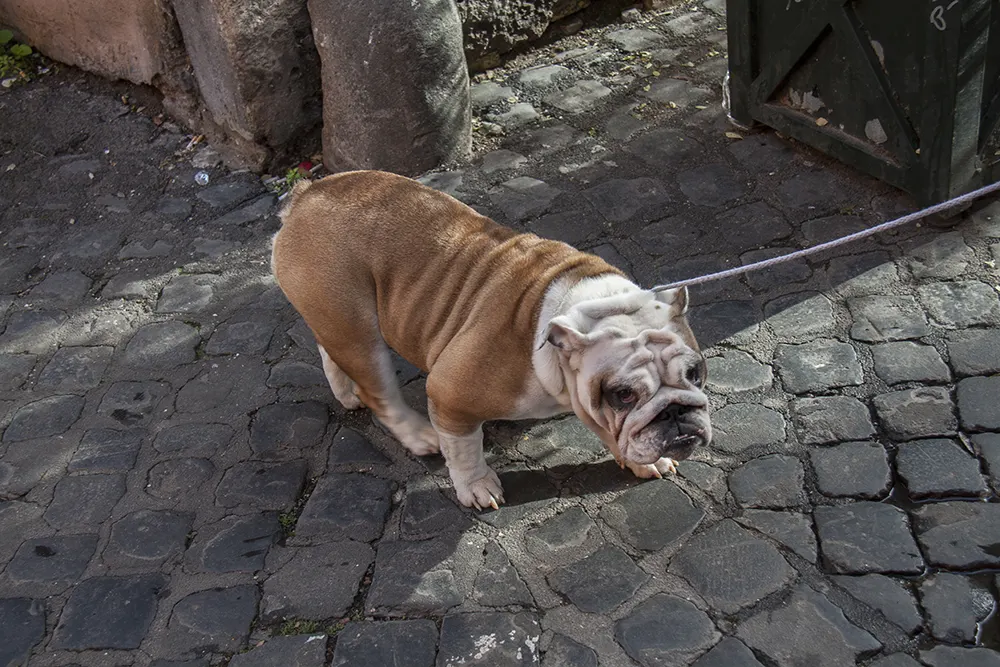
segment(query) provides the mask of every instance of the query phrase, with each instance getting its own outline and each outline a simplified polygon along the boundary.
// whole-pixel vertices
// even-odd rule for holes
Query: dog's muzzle
[[[658,414],[646,428],[656,430],[660,444],[659,451],[660,457],[666,457],[675,460],[683,460],[689,457],[697,447],[706,445],[706,431],[699,422],[699,413],[704,411],[700,408],[676,403],[671,403]]]

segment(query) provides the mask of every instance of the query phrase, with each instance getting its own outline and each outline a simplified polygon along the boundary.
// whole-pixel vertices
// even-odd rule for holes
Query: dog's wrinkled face
[[[706,365],[686,320],[687,292],[684,288],[657,293],[639,292],[582,302],[549,323],[548,341],[558,348],[568,372],[574,411],[609,444],[617,447],[616,459],[648,464],[664,457],[679,460],[686,459],[697,447],[710,443],[711,434],[707,397],[703,391],[706,378]]]

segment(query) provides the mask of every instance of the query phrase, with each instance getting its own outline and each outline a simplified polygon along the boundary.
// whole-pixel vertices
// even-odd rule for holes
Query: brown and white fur
[[[366,406],[416,456],[443,452],[460,503],[481,508],[504,501],[498,476],[484,462],[481,424],[490,420],[542,418],[572,411],[599,436],[618,461],[641,477],[658,477],[712,437],[704,386],[705,364],[686,319],[687,290],[655,293],[641,289],[604,260],[561,243],[502,227],[453,198],[404,177],[376,171],[358,171],[298,184],[281,214],[282,227],[273,240],[272,269],[277,282],[317,338],[324,370],[334,394],[347,410]],[[428,420],[404,403],[391,361],[390,348],[427,373]]]

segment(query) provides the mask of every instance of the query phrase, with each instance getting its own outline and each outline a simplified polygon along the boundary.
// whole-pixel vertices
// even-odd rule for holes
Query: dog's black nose
[[[690,409],[690,406],[673,403],[670,404],[658,414],[654,421],[677,421],[679,417]]]

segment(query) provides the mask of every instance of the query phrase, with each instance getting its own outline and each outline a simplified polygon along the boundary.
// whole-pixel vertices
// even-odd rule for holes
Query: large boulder
[[[300,157],[298,151],[318,129],[321,119],[319,60],[313,43],[306,0],[172,0],[203,103],[201,126],[229,163],[257,170]]]
[[[313,32],[322,65],[324,165],[332,171],[355,169],[379,169],[409,175],[417,174],[469,153],[471,120],[468,73],[463,51],[462,28],[454,0],[308,0]]]

